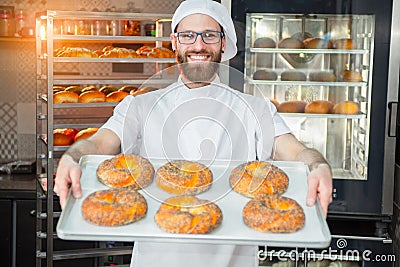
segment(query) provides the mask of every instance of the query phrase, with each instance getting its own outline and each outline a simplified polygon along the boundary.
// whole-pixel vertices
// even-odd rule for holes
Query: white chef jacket
[[[248,161],[253,160],[265,160],[270,158],[275,136],[291,132],[277,112],[275,106],[266,100],[236,91],[221,83],[218,76],[210,85],[198,88],[190,89],[185,86],[181,79],[166,88],[134,97],[128,95],[114,110],[113,116],[101,127],[111,130],[117,134],[121,141],[121,153],[132,153],[151,158],[181,159],[206,161],[215,159]],[[251,246],[168,243],[142,242],[135,242],[131,265],[133,267],[146,267],[157,266],[161,263],[166,266],[183,267],[189,266],[198,267],[208,266],[227,267],[251,267],[258,266],[258,261],[256,255],[257,247]]]

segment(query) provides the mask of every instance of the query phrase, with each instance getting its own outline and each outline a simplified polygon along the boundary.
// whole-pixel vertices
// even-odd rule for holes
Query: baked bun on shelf
[[[344,102],[337,103],[333,108],[333,113],[336,114],[344,114],[351,115],[358,114],[360,111],[359,104],[353,101],[342,101]]]
[[[130,94],[124,91],[116,91],[109,93],[106,97],[106,102],[118,102],[122,101],[125,97],[129,95]]]
[[[106,95],[107,95],[118,90],[117,88],[113,86],[107,85],[108,86],[103,86],[97,91],[99,91],[105,94]]]
[[[80,95],[79,96],[78,102],[83,103],[92,103],[105,102],[106,100],[106,95],[103,93],[99,91],[87,91],[89,92],[85,92]]]
[[[348,70],[344,70],[342,76],[342,81],[349,82],[362,82],[363,80],[363,78],[360,72],[352,71]]]
[[[288,113],[304,113],[305,107],[307,104],[307,102],[303,101],[296,100],[294,101],[288,101],[280,103],[277,110],[279,111],[277,112]]]
[[[93,135],[94,134],[98,131],[98,128],[87,128],[79,131],[75,136],[74,140],[75,142],[79,140],[86,139]]]
[[[262,70],[258,70],[253,73],[253,79],[256,80],[277,80],[277,76],[278,77],[276,72],[270,70],[266,70],[260,69]]]
[[[307,77],[306,76],[303,72],[299,71],[292,70],[288,70],[281,73],[281,80],[284,81],[306,81]]]
[[[274,40],[268,37],[260,37],[262,38],[257,38],[254,42],[253,47],[256,48],[275,48],[276,46],[276,44]]]
[[[54,104],[69,103],[77,103],[79,98],[79,96],[78,94],[74,92],[65,91],[61,91],[56,93],[53,95],[53,100]]]
[[[324,114],[328,114],[333,112],[332,111],[334,105],[331,101],[325,100],[318,100],[308,103],[305,107],[304,113]]]
[[[53,140],[54,146],[68,146],[72,144],[77,133],[78,133],[78,129],[72,128],[63,128],[61,129],[54,129],[53,132]]]
[[[336,75],[330,72],[326,71],[321,71],[319,72],[313,72],[309,74],[309,79],[310,81],[325,82],[335,82],[336,80]]]

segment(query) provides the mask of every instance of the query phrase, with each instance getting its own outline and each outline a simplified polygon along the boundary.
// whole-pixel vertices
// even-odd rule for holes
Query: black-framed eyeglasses
[[[178,38],[179,43],[184,44],[194,44],[196,41],[198,36],[201,36],[203,42],[207,44],[212,44],[219,43],[224,35],[224,33],[219,31],[213,31],[209,30],[207,31],[199,32],[191,31],[187,31],[174,33],[174,36]]]

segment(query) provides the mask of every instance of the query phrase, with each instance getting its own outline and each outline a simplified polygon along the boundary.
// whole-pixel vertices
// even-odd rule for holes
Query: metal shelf
[[[264,85],[284,85],[305,86],[330,86],[335,87],[333,86],[340,87],[365,87],[369,84],[366,82],[324,82],[304,81],[289,81],[273,80],[275,81],[267,80],[257,80],[251,79],[249,84]]]
[[[353,49],[349,50],[345,49],[298,49],[278,48],[248,48],[248,51],[252,53],[273,53],[294,54],[346,54],[358,54],[362,55],[365,54],[369,54],[369,50],[361,49]]]

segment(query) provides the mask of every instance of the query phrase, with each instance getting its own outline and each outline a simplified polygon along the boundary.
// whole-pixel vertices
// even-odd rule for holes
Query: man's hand
[[[330,168],[328,164],[320,164],[313,168],[310,172],[307,180],[308,182],[307,205],[310,206],[314,205],[318,196],[322,208],[326,218],[327,215],[328,207],[332,200],[332,176]]]
[[[71,187],[72,195],[76,198],[80,198],[82,195],[80,180],[81,176],[81,168],[79,164],[68,154],[64,154],[61,158],[58,165],[55,181],[54,192],[59,196],[62,209],[64,209],[69,190]]]

